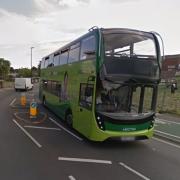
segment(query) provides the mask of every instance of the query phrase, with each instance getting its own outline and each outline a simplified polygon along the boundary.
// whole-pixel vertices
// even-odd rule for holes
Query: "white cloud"
[[[34,0],[23,1],[25,0],[1,0],[0,3],[0,7],[6,11],[11,12],[18,14],[20,14],[26,16],[31,16],[35,13],[36,13],[37,10],[33,1]]]
[[[133,3],[137,3],[139,1],[145,1],[143,0],[102,0],[100,1],[111,3],[129,3],[129,2]]]
[[[57,10],[58,6],[57,8],[58,2],[57,0],[33,0],[35,4],[39,11],[39,12],[44,13],[50,12],[56,10]]]
[[[159,32],[163,36],[165,43],[165,50],[166,54],[179,53],[179,44],[178,39],[180,28],[179,23],[180,13],[178,8],[180,4],[180,2],[176,0],[173,1],[173,3],[169,0],[165,1],[161,0],[144,1],[146,0],[127,0],[125,4],[125,0],[49,0],[33,0],[33,5],[31,9],[33,16],[31,16],[13,11],[7,11],[11,9],[0,9],[0,21],[1,19],[0,27],[1,31],[0,36],[0,57],[6,57],[12,61],[12,65],[16,67],[23,66],[30,66],[30,47],[34,45],[33,54],[33,63],[37,64],[40,59],[49,53],[52,52],[61,46],[82,35],[87,32],[89,28],[96,25],[100,27],[115,27],[130,28],[150,31],[153,30]]]
[[[86,4],[86,3],[90,3],[89,2],[88,0],[59,0],[59,5],[66,7],[73,7]]]
[[[67,10],[67,9],[79,6],[82,6],[87,4],[91,1],[87,0],[33,0],[35,4],[39,11],[39,12],[43,13],[52,12],[50,13],[55,12],[61,10]]]

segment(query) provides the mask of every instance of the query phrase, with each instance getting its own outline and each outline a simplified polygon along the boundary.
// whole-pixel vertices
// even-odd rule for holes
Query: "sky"
[[[35,47],[32,50],[32,54],[33,66],[37,66],[40,60],[45,56],[71,41],[86,33],[91,26],[96,26],[106,28],[110,28],[114,27],[121,28],[129,28],[147,31],[155,31],[161,34],[165,45],[165,54],[180,54],[180,25],[179,21],[180,17],[180,0],[0,0],[0,57],[10,60],[11,66],[15,68],[30,67],[31,61],[31,47]]]

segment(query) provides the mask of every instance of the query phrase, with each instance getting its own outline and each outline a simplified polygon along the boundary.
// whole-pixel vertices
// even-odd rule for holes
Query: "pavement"
[[[177,115],[167,114],[157,114],[157,117],[155,123],[155,135],[166,139],[175,143],[176,143],[180,144],[180,117],[176,116]]]
[[[14,116],[14,113],[27,111],[24,109],[20,109],[12,108],[13,105],[17,103],[21,92],[16,92],[12,89],[8,89],[0,92],[0,156],[0,179],[7,180],[63,180],[133,180],[161,180],[176,180],[180,179],[179,166],[180,168],[180,147],[177,143],[170,142],[160,138],[155,137],[149,140],[132,142],[108,141],[100,143],[90,142],[74,130],[69,128],[57,117],[50,111],[40,105],[39,106],[42,112],[47,113],[47,119],[40,124],[35,125],[25,121],[19,120]],[[32,93],[39,93],[35,90],[27,92],[28,99],[30,99]],[[159,123],[155,128],[161,128]]]

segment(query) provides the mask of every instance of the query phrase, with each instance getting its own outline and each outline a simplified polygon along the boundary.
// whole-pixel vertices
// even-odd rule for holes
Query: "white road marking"
[[[159,124],[166,124],[168,123],[161,120],[157,119],[155,121],[156,125]]]
[[[128,170],[140,177],[145,180],[149,180],[151,179],[147,177],[135,170],[128,166],[122,162],[119,163],[119,164]]]
[[[31,129],[35,128],[33,129],[39,129],[52,130],[61,131],[61,129],[57,128],[51,128],[47,127],[33,126],[23,126],[26,128],[33,128]]]
[[[81,141],[83,141],[83,139],[73,133],[61,125],[53,119],[50,117],[49,116],[49,120],[50,120],[59,127],[68,133],[76,138]]]
[[[26,135],[30,138],[32,142],[33,142],[40,148],[43,146],[29,134],[17,121],[13,119],[13,121],[25,134]]]
[[[168,142],[164,140],[157,138],[153,137],[152,139],[153,139],[160,142],[164,143],[177,148],[180,149],[180,146],[170,142]]]
[[[9,105],[12,106],[16,100],[16,99],[15,97]]]
[[[156,130],[153,131],[155,132],[166,135],[172,137],[179,139],[180,139],[180,136],[173,135],[162,131]]]
[[[167,122],[168,123],[180,125],[180,122],[171,121],[163,119],[157,118],[155,119],[162,122]]]
[[[93,163],[108,164],[112,164],[112,161],[103,160],[89,159],[75,158],[60,157],[58,157],[58,160],[62,161],[66,161],[81,162]]]
[[[71,175],[69,176],[68,176],[70,180],[77,180]]]

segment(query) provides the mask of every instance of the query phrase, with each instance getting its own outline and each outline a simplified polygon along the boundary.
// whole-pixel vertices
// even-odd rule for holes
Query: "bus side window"
[[[91,35],[93,36],[90,36],[82,40],[81,45],[80,60],[90,59],[94,59],[95,57],[96,52],[95,51],[96,49],[95,36]]]
[[[45,80],[41,81],[44,83],[42,83],[43,89],[45,89],[46,91],[47,87],[47,81]]]
[[[62,50],[60,56],[60,65],[67,64],[68,57],[69,51],[69,49],[64,49],[66,50]]]
[[[51,54],[48,60],[48,66],[46,67],[53,67],[54,65],[53,61],[54,57],[53,53],[52,56]]]
[[[41,69],[43,69],[45,64],[45,61],[44,58],[41,62],[41,67],[40,65]]]
[[[55,95],[55,96],[59,96],[61,86],[60,86],[59,82],[55,81],[52,81],[52,86],[51,84],[52,88],[51,93]]]
[[[60,83],[59,81],[56,85],[56,89],[57,95],[59,97],[59,101],[61,97],[61,90],[62,88]]]
[[[93,93],[93,84],[91,84],[81,83],[80,86],[80,90],[79,101],[79,105],[88,109],[92,109]]]
[[[47,68],[48,67],[48,63],[49,57],[46,57],[45,59],[44,68]]]
[[[70,63],[75,62],[79,60],[80,47],[80,43],[76,43],[76,44],[71,46],[70,48],[69,55],[68,63]]]
[[[46,90],[49,92],[51,92],[51,87],[52,83],[49,79],[47,82]]]
[[[54,54],[54,66],[58,66],[59,65],[60,53],[58,52]]]

